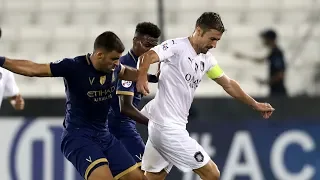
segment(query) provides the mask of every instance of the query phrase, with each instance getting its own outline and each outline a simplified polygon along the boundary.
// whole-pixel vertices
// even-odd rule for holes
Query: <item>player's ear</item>
[[[203,35],[202,34],[202,30],[198,25],[195,30],[196,31],[196,35],[199,36]]]
[[[100,60],[104,59],[105,56],[103,52],[99,51],[97,53],[97,58]]]

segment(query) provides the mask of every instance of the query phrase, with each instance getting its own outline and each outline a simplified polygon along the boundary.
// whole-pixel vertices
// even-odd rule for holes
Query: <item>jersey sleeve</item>
[[[8,71],[5,72],[8,73],[7,79],[5,85],[5,87],[4,96],[8,97],[17,96],[15,95],[19,94],[19,89],[16,83],[13,73],[12,73]]]
[[[169,59],[171,57],[175,55],[176,55],[178,50],[177,45],[174,41],[175,40],[170,40],[166,41],[161,44],[156,46],[151,49],[152,50],[158,55],[160,63],[161,62],[170,62]]]
[[[206,69],[206,73],[209,78],[212,79],[216,79],[222,77],[224,74],[223,70],[221,69],[216,60],[214,56],[210,53],[209,55],[208,53],[207,59],[208,65]]]
[[[120,80],[119,79],[117,83],[117,87],[116,94],[119,95],[128,95],[133,96],[134,94],[134,86],[132,81]]]
[[[120,63],[118,63],[120,64],[116,66],[114,70],[114,73],[118,76],[122,76],[123,75],[125,70],[125,66]]]
[[[65,77],[74,72],[71,71],[73,71],[73,67],[75,63],[74,59],[64,58],[66,59],[55,61],[50,63],[50,69],[53,77]]]

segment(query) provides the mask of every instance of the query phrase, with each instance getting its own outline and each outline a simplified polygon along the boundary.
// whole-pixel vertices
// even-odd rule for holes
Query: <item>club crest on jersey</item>
[[[162,46],[162,47],[165,52],[168,48],[168,43],[164,43]]]
[[[106,80],[106,76],[101,76],[100,79],[100,84],[103,85],[104,84]]]
[[[200,69],[203,73],[204,69],[204,62],[202,60],[200,63]]]
[[[122,80],[121,83],[123,87],[128,88],[132,85],[132,81],[130,81]]]

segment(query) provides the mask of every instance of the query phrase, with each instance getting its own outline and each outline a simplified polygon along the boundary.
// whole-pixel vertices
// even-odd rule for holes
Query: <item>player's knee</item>
[[[147,180],[146,176],[144,175],[143,171],[142,171],[138,168],[134,170],[123,176],[118,179],[121,180],[134,180],[132,179],[137,180]]]
[[[210,164],[210,169],[211,170],[207,171],[211,173],[206,174],[203,180],[219,180],[220,178],[220,172],[217,166],[215,165],[217,164],[212,163],[214,164]]]
[[[203,180],[219,180],[220,178],[220,172],[217,166],[213,161],[208,161],[210,162],[206,164],[206,165],[201,168],[194,170],[194,172],[198,174],[201,178]]]
[[[87,179],[90,180],[113,180],[113,177],[111,172],[108,166],[107,165],[103,165],[103,166],[98,167],[91,172],[88,176]]]
[[[148,180],[164,180],[166,178],[167,174],[168,173],[164,170],[160,171],[162,172],[155,173],[151,172],[146,172],[145,174]]]

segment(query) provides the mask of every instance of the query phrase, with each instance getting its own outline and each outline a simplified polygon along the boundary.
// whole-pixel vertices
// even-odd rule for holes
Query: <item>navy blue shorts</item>
[[[118,179],[137,168],[139,166],[135,161],[131,155],[120,141],[116,139],[113,135],[108,132],[94,132],[93,130],[83,129],[68,129],[63,132],[61,147],[62,152],[67,159],[71,162],[84,179],[88,179],[93,170],[100,166],[108,164],[114,178],[114,179]]]
[[[120,133],[115,132],[111,131],[117,139],[121,141],[121,143],[125,146],[127,150],[132,156],[140,167],[141,165],[142,157],[145,149],[145,145],[143,140],[138,132],[134,129],[127,129],[123,131],[118,131],[123,133]],[[124,133],[122,132],[126,132],[127,133]]]

